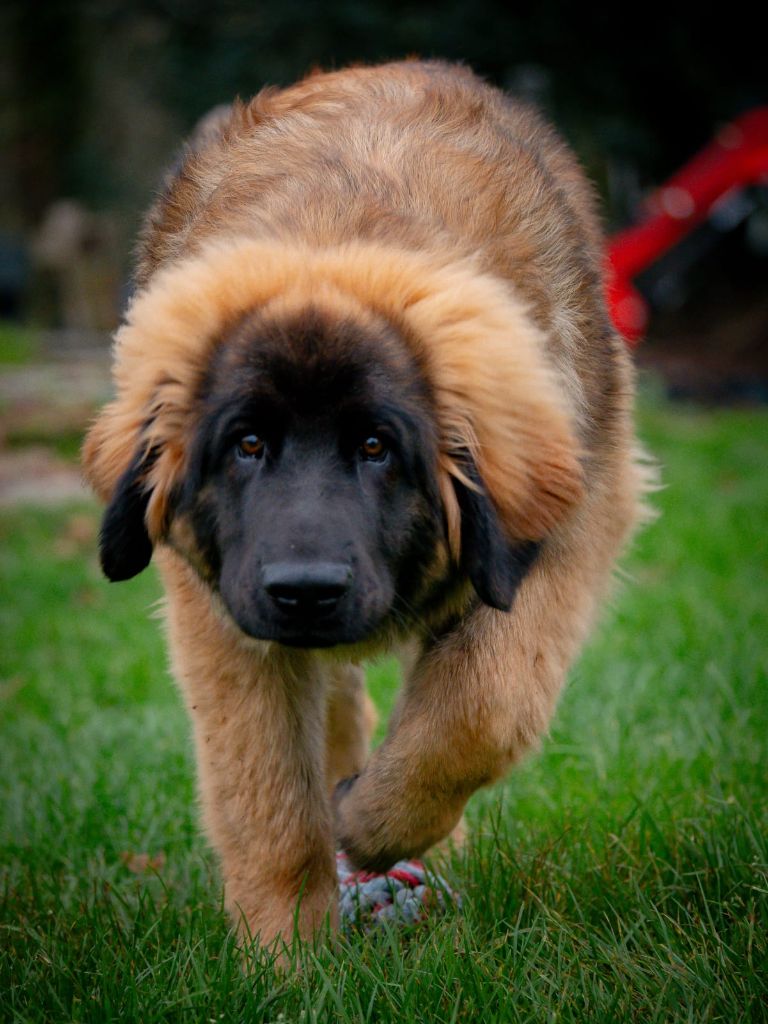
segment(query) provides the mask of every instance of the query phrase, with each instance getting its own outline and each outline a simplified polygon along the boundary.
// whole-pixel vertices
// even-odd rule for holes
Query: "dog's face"
[[[288,319],[249,315],[217,346],[193,399],[196,428],[188,439],[185,471],[173,497],[166,540],[189,561],[218,597],[231,618],[247,636],[293,646],[320,647],[358,643],[386,629],[408,627],[453,586],[460,586],[460,567],[449,568],[443,506],[438,479],[438,437],[429,386],[403,340],[383,321],[334,320],[315,308]],[[455,484],[463,511],[462,546],[464,567],[483,599],[498,607],[509,606],[521,568],[532,552],[510,546],[491,503],[480,491]],[[141,450],[118,485],[102,529],[102,562],[109,578],[124,579],[145,568],[152,550],[142,522],[150,491],[142,482],[154,455]]]
[[[432,561],[443,530],[436,481],[436,443],[427,390],[419,372],[391,329],[352,321],[332,323],[312,309],[296,320],[266,322],[260,317],[248,317],[216,353],[199,395],[201,417],[175,515],[190,525],[200,564],[236,624],[248,635],[292,645],[323,646],[360,641],[375,631],[387,617],[407,608],[425,568]]]

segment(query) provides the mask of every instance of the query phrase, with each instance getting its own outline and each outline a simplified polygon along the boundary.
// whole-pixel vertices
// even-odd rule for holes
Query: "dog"
[[[228,907],[239,925],[267,946],[336,921],[335,847],[340,843],[357,866],[377,871],[427,850],[455,831],[471,793],[500,779],[545,732],[565,676],[587,633],[619,553],[641,515],[644,477],[632,426],[633,374],[625,346],[611,325],[603,295],[603,243],[593,193],[570,150],[538,116],[459,66],[415,60],[311,75],[297,84],[214,112],[195,134],[146,219],[139,245],[136,294],[115,342],[115,397],[95,421],[83,446],[86,475],[107,506],[101,533],[101,562],[111,581],[133,577],[154,558],[165,586],[171,663],[193,722],[204,823],[220,858]],[[384,742],[368,756],[375,714],[364,690],[362,661],[391,649],[402,655],[406,680]]]

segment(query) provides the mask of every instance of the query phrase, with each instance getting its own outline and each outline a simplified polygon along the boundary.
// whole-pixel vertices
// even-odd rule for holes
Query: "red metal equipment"
[[[640,222],[619,232],[610,239],[607,252],[608,274],[607,297],[614,324],[632,346],[640,340],[648,321],[647,304],[633,284],[633,279],[709,216],[714,207],[732,191],[756,183],[768,183],[768,106],[752,110],[721,129],[713,141],[645,201]]]

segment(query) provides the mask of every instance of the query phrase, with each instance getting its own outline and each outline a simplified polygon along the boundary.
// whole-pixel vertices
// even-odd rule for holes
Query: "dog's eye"
[[[383,461],[386,457],[388,453],[388,448],[386,443],[379,435],[372,434],[365,439],[359,449],[361,457],[367,460],[374,461]]]
[[[236,449],[237,456],[243,459],[257,459],[263,456],[265,448],[265,443],[263,439],[254,434],[248,434],[241,438],[237,444]]]

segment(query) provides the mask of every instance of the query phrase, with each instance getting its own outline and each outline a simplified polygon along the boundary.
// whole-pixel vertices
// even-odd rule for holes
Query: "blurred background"
[[[620,17],[555,0],[526,5],[477,0],[443,4],[371,0],[283,0],[279,3],[190,0],[90,0],[43,0],[34,4],[11,1],[0,10],[0,344],[6,364],[49,355],[56,365],[30,383],[29,373],[4,375],[0,400],[0,440],[13,444],[53,429],[63,449],[76,446],[68,425],[101,398],[106,341],[130,292],[131,249],[141,217],[173,156],[195,121],[215,104],[249,96],[267,84],[287,84],[311,70],[416,55],[464,61],[496,84],[536,102],[576,149],[603,198],[607,230],[613,233],[637,219],[644,197],[673,174],[733,119],[768,100],[764,41],[752,15],[729,8],[694,18],[671,5],[656,13],[646,6],[626,7]],[[650,306],[649,334],[637,352],[640,361],[657,369],[672,395],[710,402],[765,402],[768,398],[768,188],[755,185],[726,196],[711,217],[636,281]]]

